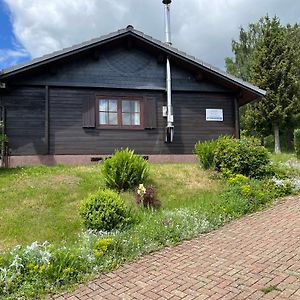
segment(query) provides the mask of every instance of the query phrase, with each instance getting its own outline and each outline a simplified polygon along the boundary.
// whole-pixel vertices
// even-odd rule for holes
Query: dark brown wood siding
[[[6,130],[8,138],[8,141],[11,153],[17,155],[44,154],[47,152],[45,140],[45,87],[20,87],[18,88],[13,88],[8,92],[2,96],[2,103],[6,108]]]
[[[103,49],[98,60],[95,61],[92,54],[87,54],[79,59],[70,60],[56,66],[54,74],[49,67],[42,69],[36,73],[28,74],[22,78],[14,80],[13,84],[19,83],[23,85],[37,85],[87,87],[118,88],[147,90],[165,90],[165,84],[166,68],[164,62],[158,63],[157,56],[147,52],[145,49],[133,48],[129,50],[124,49],[124,46],[119,46],[113,49]],[[228,89],[204,78],[199,81],[196,78],[196,74],[189,71],[181,66],[176,65],[171,60],[172,84],[172,89],[183,91],[228,92]]]
[[[199,93],[179,92],[173,93],[174,121],[175,131],[173,143],[169,144],[164,143],[164,133],[166,121],[162,116],[162,106],[166,104],[165,94],[161,92],[112,90],[67,88],[57,88],[49,87],[49,142],[50,154],[110,154],[117,148],[128,147],[134,149],[139,153],[148,154],[187,154],[193,152],[194,144],[199,140],[204,140],[216,138],[221,134],[234,134],[234,98],[216,93]],[[12,90],[9,94],[2,96],[2,102],[7,108],[7,131],[11,153],[15,155],[43,154],[47,153],[47,144],[45,138],[45,88],[29,87],[19,87]],[[99,93],[107,95],[124,96],[143,96],[145,101],[150,100],[155,102],[156,112],[150,111],[154,116],[155,128],[142,130],[132,130],[84,128],[82,122],[82,114],[84,103]],[[205,108],[222,108],[224,112],[224,122],[206,122],[205,117]]]
[[[50,88],[50,154],[110,154],[117,148],[123,148],[128,147],[134,149],[139,153],[148,154],[187,154],[193,152],[194,144],[199,140],[203,140],[215,138],[222,134],[234,134],[234,116],[233,97],[209,93],[173,93],[174,123],[175,128],[174,141],[171,145],[164,143],[164,131],[166,122],[162,115],[162,106],[165,105],[165,94],[161,92],[152,92],[142,91],[138,92],[130,91],[113,91],[94,89]],[[156,108],[157,128],[149,130],[132,130],[110,129],[86,128],[82,128],[82,110],[84,101],[90,96],[98,93],[119,96],[143,96],[146,102],[149,97],[156,100]],[[224,122],[207,122],[205,119],[205,108],[222,108],[224,111]]]

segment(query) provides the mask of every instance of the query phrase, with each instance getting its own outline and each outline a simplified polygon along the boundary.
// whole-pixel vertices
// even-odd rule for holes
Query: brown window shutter
[[[156,98],[152,97],[145,97],[144,102],[144,128],[147,129],[152,129],[157,128],[157,115],[156,102]]]
[[[94,128],[96,120],[95,119],[95,106],[96,104],[95,97],[94,95],[90,95],[88,98],[84,99],[83,98],[83,103],[82,122],[82,127],[87,128]]]

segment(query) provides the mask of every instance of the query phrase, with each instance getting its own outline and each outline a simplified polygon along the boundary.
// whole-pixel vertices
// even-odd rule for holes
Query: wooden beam
[[[56,75],[58,71],[57,66],[52,66],[47,70],[49,70],[49,74],[53,76],[54,75]]]
[[[235,137],[239,139],[240,139],[240,121],[239,106],[238,99],[236,96],[234,99],[234,114],[235,118],[234,116],[235,124]]]
[[[46,148],[45,154],[50,154],[50,149],[49,136],[50,138],[49,131],[49,88],[46,84],[45,89],[45,150]]]
[[[134,43],[133,39],[131,39],[130,37],[126,39],[126,49],[129,50],[130,50],[134,47]]]
[[[201,72],[197,72],[199,73],[196,73],[195,77],[198,82],[199,80],[199,82],[203,80],[204,78],[204,74]]]
[[[165,55],[161,54],[160,53],[157,57],[157,62],[158,64],[162,64],[165,63],[166,59]]]
[[[101,53],[100,49],[97,49],[97,48],[93,50],[92,55],[93,60],[98,61],[100,58]]]

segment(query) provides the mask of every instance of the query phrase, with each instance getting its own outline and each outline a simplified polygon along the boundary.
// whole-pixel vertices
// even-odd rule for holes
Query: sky
[[[0,0],[0,70],[16,64],[106,34],[127,26],[131,24],[137,29],[160,40],[164,40],[164,18],[163,5],[160,0],[31,0]],[[171,6],[171,22],[173,46],[217,67],[224,69],[224,57],[232,56],[231,47],[231,41],[238,38],[240,26],[247,28],[248,24],[256,21],[261,17],[267,14],[271,16],[277,15],[283,24],[300,22],[300,0],[173,0]]]

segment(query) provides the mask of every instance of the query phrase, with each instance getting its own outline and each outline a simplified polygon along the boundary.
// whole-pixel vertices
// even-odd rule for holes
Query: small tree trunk
[[[263,135],[260,135],[260,142],[261,146],[265,146],[265,140]]]
[[[279,128],[278,124],[274,124],[274,133],[275,145],[275,149],[274,149],[276,154],[279,153],[281,153],[280,143]]]

